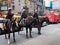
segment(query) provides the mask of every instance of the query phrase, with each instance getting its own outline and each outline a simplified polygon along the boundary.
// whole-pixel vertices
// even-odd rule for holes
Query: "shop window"
[[[15,5],[14,6],[13,4],[12,9],[15,10]]]
[[[43,0],[39,0],[39,2],[43,3]]]
[[[20,6],[20,0],[18,0],[19,4]]]
[[[0,6],[1,10],[8,10],[8,6],[6,1],[3,1],[1,7]]]

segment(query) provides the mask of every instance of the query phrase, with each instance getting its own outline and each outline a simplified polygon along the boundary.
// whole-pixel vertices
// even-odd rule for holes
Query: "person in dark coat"
[[[21,18],[24,19],[22,18],[27,18],[28,13],[28,9],[25,9],[22,13]]]
[[[37,12],[34,12],[34,13],[33,17],[37,19],[38,19],[38,16]]]
[[[8,26],[6,26],[6,31],[8,31],[8,43],[9,43],[9,39],[10,39],[10,31],[12,31],[13,32],[13,39],[15,43],[16,40],[15,40],[15,32],[14,31],[12,31],[14,27],[15,28],[15,26],[12,27],[13,20],[14,20],[13,17],[14,14],[12,13],[12,9],[9,9],[6,17],[6,19],[9,19],[10,21],[8,21],[6,22],[6,25],[8,25]],[[9,25],[8,25],[8,22],[9,22]],[[11,27],[12,27],[12,30],[11,30]]]
[[[34,12],[34,17],[33,15],[34,21],[34,26],[38,27],[38,35],[42,34],[41,33],[41,23],[38,17],[38,13],[36,12]]]
[[[8,19],[12,20],[12,18],[14,14],[12,13],[12,9],[9,9],[7,14],[6,19]]]
[[[35,11],[33,16],[34,20],[34,25],[37,25],[38,23],[38,13]]]
[[[27,12],[25,11],[23,11],[21,18],[24,19],[22,18],[27,18]]]
[[[7,30],[10,30],[11,26],[10,24],[9,26],[8,23],[9,22],[9,24],[13,23],[12,22],[12,18],[14,14],[12,13],[12,9],[9,9],[7,14],[6,19],[10,19],[8,20],[10,21],[7,21],[5,25],[7,25],[6,28]],[[9,28],[7,28],[7,27],[8,27]]]
[[[28,14],[28,10],[24,9],[26,10],[23,10],[21,17],[21,18],[18,22],[19,24],[21,20],[25,20],[26,19]]]

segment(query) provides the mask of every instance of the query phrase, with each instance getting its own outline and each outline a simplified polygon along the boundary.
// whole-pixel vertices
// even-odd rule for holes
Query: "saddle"
[[[22,19],[19,23],[20,27],[21,26],[25,25],[25,19]]]
[[[32,24],[33,20],[33,18],[25,18],[27,19],[22,19],[19,24],[21,26],[27,26]]]

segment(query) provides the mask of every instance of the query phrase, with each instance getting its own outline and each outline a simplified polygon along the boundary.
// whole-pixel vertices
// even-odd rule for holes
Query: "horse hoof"
[[[33,38],[31,35],[30,38]]]
[[[26,36],[27,39],[30,37]]]
[[[25,37],[28,39],[30,37]]]
[[[38,35],[41,35],[41,33],[38,33]]]
[[[7,37],[4,38],[7,39]]]
[[[15,41],[12,42],[15,43],[16,43],[16,39]]]

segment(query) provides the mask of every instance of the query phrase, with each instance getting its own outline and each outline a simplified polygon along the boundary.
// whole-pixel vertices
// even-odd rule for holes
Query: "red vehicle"
[[[49,22],[55,23],[60,22],[60,16],[59,12],[46,12],[44,16],[45,16],[45,17],[48,21]]]

